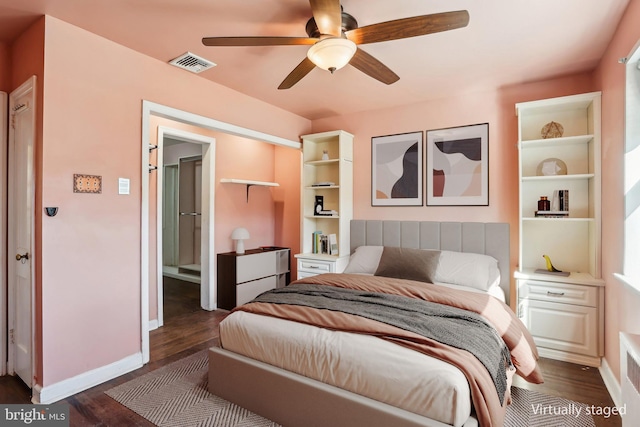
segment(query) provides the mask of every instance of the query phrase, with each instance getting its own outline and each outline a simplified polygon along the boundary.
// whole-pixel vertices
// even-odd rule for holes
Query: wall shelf
[[[246,199],[248,203],[249,197],[249,188],[252,186],[275,187],[279,187],[279,184],[275,182],[271,182],[250,180],[229,178],[224,178],[220,179],[220,183],[235,184],[246,185]]]

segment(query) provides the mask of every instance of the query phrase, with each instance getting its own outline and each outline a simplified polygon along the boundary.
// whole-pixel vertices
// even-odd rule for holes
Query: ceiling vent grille
[[[169,64],[176,66],[195,73],[199,73],[217,65],[210,61],[196,55],[190,52],[186,52],[186,53],[170,61],[169,60]]]

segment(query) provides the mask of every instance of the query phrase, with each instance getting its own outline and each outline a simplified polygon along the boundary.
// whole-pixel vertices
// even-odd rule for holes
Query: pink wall
[[[518,181],[517,120],[514,103],[592,91],[592,80],[589,74],[579,74],[551,80],[507,87],[487,92],[478,92],[409,106],[365,112],[313,121],[313,131],[318,132],[335,129],[343,129],[355,135],[354,150],[354,187],[368,190],[354,192],[354,218],[371,219],[507,222],[511,224],[511,266],[514,271],[518,261]],[[489,206],[473,207],[372,207],[370,191],[371,185],[371,137],[489,122]]]
[[[58,216],[43,221],[39,235],[42,246],[42,274],[37,283],[42,292],[43,347],[41,384],[47,386],[90,370],[108,365],[140,351],[140,278],[141,108],[143,99],[294,140],[311,128],[309,121],[145,56],[54,18],[46,17],[46,45],[43,141],[40,145],[43,160],[38,172],[41,176],[42,204],[61,207]],[[103,177],[103,194],[73,194],[71,187],[72,173],[97,174]],[[117,195],[117,181],[120,176],[131,180],[131,195]],[[233,199],[236,190],[226,190]],[[232,203],[239,209],[239,200]],[[267,161],[273,162],[272,153]]]
[[[603,110],[602,123],[603,127],[602,150],[603,190],[602,200],[603,208],[603,227],[602,231],[603,249],[603,276],[607,283],[605,294],[605,357],[614,374],[619,378],[620,373],[619,331],[640,334],[640,295],[616,279],[613,274],[622,272],[623,262],[624,218],[624,204],[623,200],[624,188],[623,176],[624,164],[625,80],[625,66],[618,63],[618,59],[629,55],[640,39],[640,1],[631,1],[606,52],[594,74],[596,82],[603,92]]]
[[[11,62],[10,60],[11,48],[7,43],[0,42],[0,91],[10,93],[10,80]]]
[[[291,280],[297,279],[297,266],[293,255],[300,252],[300,214],[301,202],[300,198],[302,155],[301,151],[276,146],[275,157],[275,177],[280,186],[272,190],[275,202],[275,212],[276,218],[275,227],[276,245],[287,247],[291,247]]]

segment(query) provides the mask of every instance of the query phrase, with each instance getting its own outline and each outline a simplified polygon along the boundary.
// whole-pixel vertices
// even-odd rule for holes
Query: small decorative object
[[[57,214],[58,210],[58,207],[45,207],[44,209],[47,216],[52,217],[53,217]]]
[[[537,167],[536,172],[536,176],[544,176],[567,175],[567,167],[565,163],[561,159],[555,158],[547,158],[540,162]]]
[[[551,138],[555,138],[562,137],[564,130],[563,126],[559,123],[552,121],[543,126],[541,132],[542,138],[546,139]]]
[[[551,274],[562,276],[568,276],[571,274],[568,272],[564,272],[554,267],[548,255],[543,255],[544,260],[545,258],[546,265],[546,269],[536,269],[534,273]]]
[[[547,197],[548,196],[541,196],[539,201],[538,202],[538,211],[549,211],[551,206],[551,204]]]
[[[322,159],[323,160],[329,160],[329,157],[328,150],[323,150]]]
[[[244,240],[249,239],[250,235],[247,229],[240,227],[234,229],[231,236],[231,239],[236,241],[236,254],[244,254],[245,252],[244,244]]]
[[[320,215],[320,214],[324,209],[324,200],[323,196],[319,195],[315,195],[314,215]]]
[[[73,174],[73,193],[85,193],[100,194],[102,190],[102,176],[93,175],[77,174]]]

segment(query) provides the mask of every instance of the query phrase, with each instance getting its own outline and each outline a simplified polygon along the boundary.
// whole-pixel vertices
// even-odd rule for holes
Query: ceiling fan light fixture
[[[347,65],[356,52],[357,48],[356,44],[349,39],[337,37],[331,37],[320,40],[316,43],[308,50],[307,55],[308,59],[312,61],[317,67],[333,72]]]

